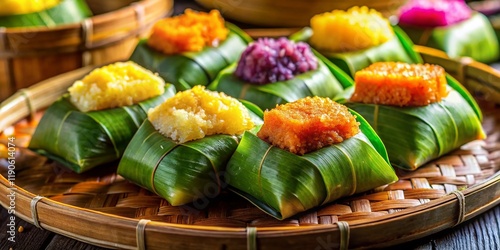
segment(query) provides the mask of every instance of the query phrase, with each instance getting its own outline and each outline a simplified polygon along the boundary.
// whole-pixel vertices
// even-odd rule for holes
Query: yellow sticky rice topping
[[[204,47],[209,46],[216,47],[226,39],[229,31],[225,26],[224,20],[217,10],[213,10],[208,13],[195,11],[187,9],[183,15],[163,19],[159,21],[153,26],[151,35],[148,40],[148,45],[153,48],[166,54],[173,54],[185,52],[196,52],[201,51]]]
[[[42,11],[50,8],[54,7],[63,0],[0,0],[0,16],[15,15],[31,13]]]
[[[155,128],[163,135],[170,138],[179,143],[183,143],[189,141],[203,138],[206,136],[217,134],[240,135],[245,131],[251,129],[254,125],[250,117],[249,111],[237,100],[223,93],[206,90],[203,86],[195,86],[192,89],[177,93],[174,97],[168,99],[162,104],[152,109],[148,113],[148,117]]]
[[[322,51],[337,52],[341,52],[354,51],[369,48],[383,43],[394,37],[394,33],[388,20],[381,15],[378,11],[369,8],[365,6],[361,7],[355,6],[346,11],[341,10],[337,10],[313,16],[310,21],[310,25],[313,31],[313,34],[309,41],[312,46],[318,50]]]
[[[163,79],[154,74],[150,71],[130,61],[128,62],[120,62],[112,64],[96,69],[91,72],[81,80],[77,81],[69,88],[70,98],[71,102],[79,109],[84,112],[132,105],[164,93],[165,83]]]
[[[355,91],[350,100],[356,102],[397,106],[424,106],[432,103],[441,101],[448,93],[446,87],[447,83],[445,69],[438,65],[428,64],[412,64],[397,62],[377,62],[362,70],[355,73]]]

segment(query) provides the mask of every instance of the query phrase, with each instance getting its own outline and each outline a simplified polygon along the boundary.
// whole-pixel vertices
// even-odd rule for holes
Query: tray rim
[[[357,248],[372,247],[384,247],[398,244],[426,236],[454,226],[460,215],[460,204],[457,196],[450,194],[421,205],[405,209],[399,212],[368,219],[361,219],[349,223],[350,235],[350,246]],[[77,207],[44,198],[37,203],[37,217],[43,229],[98,246],[112,248],[137,249],[137,226],[140,220],[118,216],[84,208]],[[49,105],[64,92],[73,81],[80,78],[98,66],[89,66],[48,79],[26,89],[21,90],[0,104],[0,115],[5,118],[0,121],[0,131],[20,120]],[[211,245],[203,245],[208,249],[212,246],[224,245],[233,248],[245,248],[247,241],[247,228],[187,225],[150,221],[143,232],[147,235],[144,244],[151,249],[161,249],[166,245],[160,238],[171,237],[182,237],[178,242],[170,242],[174,248],[186,245],[178,245],[183,242],[195,241],[201,238],[209,239]],[[288,248],[298,241],[309,244],[318,243],[313,239],[332,237],[333,242],[340,244],[341,235],[338,225],[318,225],[312,226],[290,227],[257,227],[257,241],[260,246],[278,246]],[[465,198],[464,221],[468,220],[499,204],[500,204],[500,171],[497,172],[481,183],[471,186],[462,192]],[[25,190],[16,185],[16,216],[34,225],[31,208],[31,202],[37,195]],[[434,225],[423,225],[413,228],[414,232],[398,231],[393,227],[388,229],[388,225],[404,224],[441,213],[439,222],[433,221]],[[8,195],[12,190],[9,181],[1,175],[0,180],[0,203],[4,208],[8,208]],[[396,231],[396,235],[385,236],[381,239],[364,239],[363,243],[352,239],[362,239],[366,230],[380,230],[386,234],[388,230]],[[443,57],[440,51],[416,46],[417,50]],[[78,221],[78,229],[67,221]],[[52,91],[46,94],[46,88],[50,84]],[[15,114],[9,114],[9,110],[16,110]],[[272,243],[279,239],[281,244]],[[53,213],[59,214],[55,219]],[[94,223],[101,220],[105,223]]]
[[[123,217],[74,206],[44,198],[37,203],[38,217],[41,227],[47,230],[91,244],[98,246],[125,249],[136,249],[136,244],[120,244],[124,238],[117,238],[117,241],[107,241],[108,237],[104,234],[96,234],[91,231],[82,231],[80,227],[75,231],[72,225],[68,225],[65,221],[78,221],[84,226],[96,227],[95,221],[103,220],[108,222],[96,226],[103,227],[102,231],[109,231],[108,225],[113,225],[113,230],[127,230],[117,234],[130,239],[135,239],[136,227],[140,220]],[[406,209],[396,213],[385,215],[370,219],[357,220],[350,223],[351,237],[366,227],[378,227],[387,229],[385,225],[392,221],[400,224],[421,218],[433,213],[438,213],[437,210],[454,211],[437,223],[439,227],[424,228],[421,232],[400,237],[388,243],[371,244],[370,247],[383,247],[398,244],[423,237],[440,231],[455,226],[458,215],[459,202],[455,195],[447,195],[421,205]],[[204,237],[221,239],[223,244],[245,245],[247,235],[246,228],[239,228],[208,226],[185,225],[151,221],[147,226],[145,233],[156,233],[164,236],[168,235],[175,236],[191,236],[192,240],[199,239],[202,233]],[[467,189],[463,193],[466,200],[480,200],[479,204],[472,204],[466,201],[464,222],[492,208],[500,203],[500,171],[486,181]],[[337,225],[318,225],[305,227],[269,227],[257,228],[257,236],[260,242],[265,239],[272,241],[294,238],[298,236],[314,236],[318,237],[339,236],[335,241],[340,240],[340,232]],[[15,185],[17,189],[16,200],[16,216],[30,223],[34,224],[30,207],[31,202],[36,195]],[[8,208],[7,194],[11,191],[9,182],[2,176],[0,180],[0,203],[4,208]],[[484,197],[484,192],[496,190],[495,198],[488,201]],[[146,243],[153,246],[157,246],[161,249],[162,240],[156,239]],[[66,217],[54,220],[53,213]],[[282,237],[285,232],[286,236]]]

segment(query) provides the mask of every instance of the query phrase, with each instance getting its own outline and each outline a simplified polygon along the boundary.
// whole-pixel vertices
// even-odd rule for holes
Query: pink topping
[[[399,19],[400,24],[404,25],[424,27],[434,27],[451,25],[470,18],[472,11],[464,1],[465,0],[410,0],[406,5],[401,8]]]

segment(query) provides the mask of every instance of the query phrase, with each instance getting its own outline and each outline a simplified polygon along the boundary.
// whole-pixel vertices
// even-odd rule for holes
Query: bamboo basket
[[[112,165],[78,175],[43,157],[36,155],[21,147],[27,143],[44,109],[65,92],[70,84],[90,71],[94,67],[87,67],[49,79],[17,93],[0,105],[0,130],[5,132],[0,138],[0,143],[7,143],[9,134],[15,134],[17,147],[15,187],[11,185],[5,172],[7,162],[0,159],[0,168],[3,172],[0,182],[0,203],[5,207],[9,206],[8,195],[12,187],[17,188],[16,199],[16,216],[47,230],[98,246],[123,249],[211,249],[314,249],[326,243],[333,248],[364,248],[385,247],[420,238],[454,226],[472,218],[499,204],[500,199],[500,115],[498,104],[483,99],[484,95],[479,95],[478,99],[484,114],[483,125],[488,135],[486,140],[472,142],[453,152],[430,163],[414,172],[397,171],[401,181],[377,188],[369,192],[343,199],[282,221],[271,218],[243,199],[230,193],[224,193],[217,198],[179,207],[172,207],[163,199],[115,175],[116,166]],[[432,49],[416,47],[427,62],[440,64],[464,82],[475,83],[481,78],[497,87],[500,81],[500,73],[487,66],[473,62],[457,62]],[[480,90],[472,84],[468,84],[474,90]]]
[[[111,1],[93,0],[86,0],[87,3],[94,15],[98,15],[113,11],[127,6],[133,3],[133,2],[137,2],[137,0],[115,0]]]
[[[123,60],[129,57],[137,42],[137,37],[145,34],[150,26],[157,20],[171,13],[173,6],[173,0],[142,0],[125,7],[121,7],[131,2],[130,0],[112,1],[104,1],[109,4],[103,4],[103,1],[89,0],[89,5],[94,7],[93,11],[100,14],[87,19],[80,23],[58,26],[54,28],[7,28],[0,29],[0,101],[11,95],[16,91],[53,76],[85,66],[93,64],[103,64],[118,60]],[[112,6],[107,2],[113,2]]]
[[[351,7],[356,6],[366,6],[376,9],[386,16],[394,15],[401,6],[405,4],[408,0],[388,0],[384,1],[380,0],[373,1],[361,0],[339,1],[323,0],[250,0],[246,1],[242,0],[195,0],[204,7],[211,9],[217,9],[226,17],[240,22],[262,26],[277,27],[301,27],[308,26],[310,18],[315,15],[320,13],[327,12],[337,9],[346,10]]]

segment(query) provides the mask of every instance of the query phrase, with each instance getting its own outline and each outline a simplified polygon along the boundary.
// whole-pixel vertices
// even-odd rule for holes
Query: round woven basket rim
[[[106,27],[113,26],[113,30],[106,30],[106,34],[112,34],[109,36],[97,36],[93,33],[90,34],[91,45],[87,44],[82,38],[78,41],[73,40],[67,44],[56,48],[51,47],[47,50],[59,53],[62,52],[70,52],[87,49],[93,49],[107,46],[132,36],[137,36],[147,27],[159,19],[173,13],[173,0],[141,0],[116,10],[104,13],[87,18],[81,22],[77,23],[58,25],[54,27],[24,27],[4,28],[0,29],[0,38],[8,40],[10,36],[15,40],[26,33],[44,35],[53,35],[61,33],[65,34],[70,33],[78,34],[78,36],[82,36],[82,24],[88,21],[93,25],[92,30],[98,30]],[[35,48],[25,49],[24,48],[3,48],[0,52],[0,56],[5,57],[5,55],[12,56],[47,53],[46,49]],[[138,18],[139,13],[135,13],[139,8],[145,12],[141,14],[144,22],[143,24],[127,23],[125,27],[130,31],[123,33],[124,25],[123,20],[114,16],[124,16],[134,18]]]
[[[392,219],[416,212],[425,210],[429,208],[435,207],[440,204],[451,202],[456,202],[456,196],[451,195],[447,195],[440,198],[432,200],[427,203],[405,209],[396,213],[384,215],[372,218],[357,220],[349,224],[353,227],[373,223],[380,221],[384,221],[388,219]],[[216,229],[215,231],[227,230],[227,232],[238,232],[241,230],[235,230],[235,227],[212,226],[200,225],[191,225],[161,222],[156,222],[158,226],[173,227],[188,229],[192,229],[208,231]],[[471,194],[481,191],[488,187],[500,182],[500,171],[498,171],[493,175],[491,176],[485,181],[472,186],[462,191],[461,191],[466,198]],[[113,217],[119,217],[122,219],[138,222],[140,220],[110,214],[90,209],[75,206],[52,200],[44,197],[42,202],[49,205],[54,204],[67,207],[68,209],[72,209]],[[323,228],[330,228],[329,226],[317,224],[317,226],[305,227],[261,227],[266,231],[280,232],[281,231],[296,230],[300,231],[305,229],[313,234],[316,229],[320,230]],[[37,196],[36,194],[25,190],[22,187],[16,186],[17,190],[22,192],[23,196],[31,200]],[[0,176],[0,180],[2,181],[2,190],[9,187],[8,181],[4,176]],[[492,207],[500,203],[500,197],[492,200],[490,205],[484,204]]]

